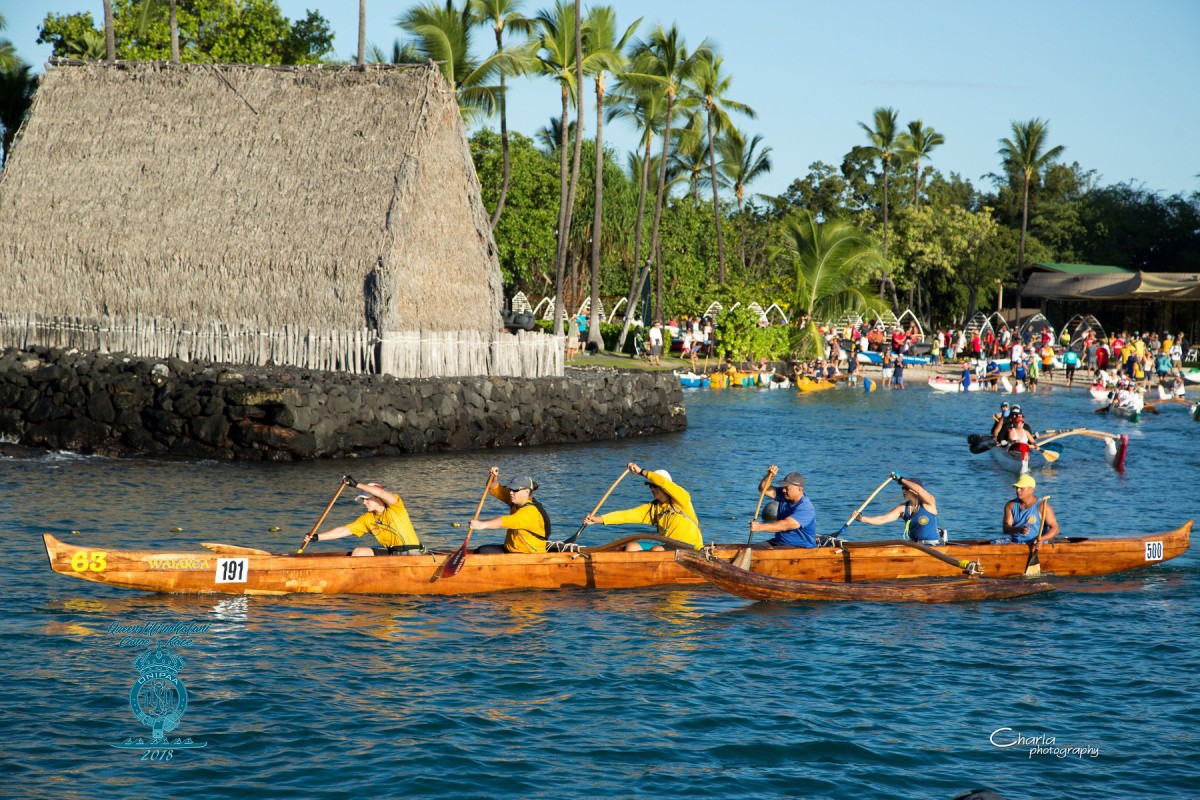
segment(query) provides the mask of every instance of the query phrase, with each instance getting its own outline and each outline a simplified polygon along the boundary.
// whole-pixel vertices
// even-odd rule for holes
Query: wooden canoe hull
[[[906,581],[897,581],[841,583],[797,580],[768,576],[738,568],[724,561],[706,558],[703,554],[682,551],[675,554],[675,559],[685,568],[726,592],[752,600],[781,602],[810,601],[912,602],[927,603],[962,602],[1018,598],[1053,591],[1054,587],[1046,582],[1017,579],[963,578],[921,579]]]
[[[469,555],[461,571],[451,578],[431,580],[448,553],[405,556],[351,557],[338,552],[272,555],[168,551],[164,552],[126,551],[73,545],[43,534],[51,569],[62,574],[125,588],[167,593],[285,594],[292,593],[451,595],[529,589],[619,589],[703,583],[703,579],[680,566],[669,551]],[[795,580],[849,582],[960,576],[962,571],[899,541],[852,542],[843,547],[764,549],[753,552],[754,571],[764,575]],[[1071,540],[1061,537],[1043,545],[1040,557],[1042,571],[1061,576],[1095,576],[1142,568],[1177,557],[1189,548],[1192,521],[1173,531],[1136,537]],[[979,562],[988,578],[1022,577],[1028,556],[1027,546],[952,542],[939,550],[955,559]],[[737,545],[716,545],[714,554],[728,562],[743,548]]]

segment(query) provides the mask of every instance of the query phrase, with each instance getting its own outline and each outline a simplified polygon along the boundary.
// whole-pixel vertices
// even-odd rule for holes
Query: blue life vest
[[[913,507],[910,513],[910,504],[906,502],[901,518],[906,522],[905,532],[909,539],[920,542],[929,542],[939,540],[937,524],[937,515],[924,508],[918,504]]]
[[[1029,531],[1026,535],[1008,534],[1010,541],[1014,543],[1029,543],[1034,541],[1040,533],[1041,524],[1039,510],[1041,502],[1037,502],[1027,509],[1022,508],[1019,501],[1012,501],[1012,523],[1013,527],[1029,526]]]

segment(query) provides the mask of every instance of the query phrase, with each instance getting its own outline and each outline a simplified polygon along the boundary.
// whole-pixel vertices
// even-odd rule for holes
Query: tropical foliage
[[[1046,119],[1015,122],[999,144],[996,172],[983,187],[936,167],[939,149],[949,138],[919,116],[906,118],[893,106],[874,107],[839,159],[814,163],[776,198],[753,193],[772,166],[772,143],[750,128],[755,111],[739,101],[737,64],[725,61],[715,43],[677,23],[619,19],[612,7],[552,0],[536,11],[519,0],[409,0],[393,16],[402,33],[388,53],[372,46],[369,61],[394,63],[436,61],[458,96],[496,242],[507,295],[523,290],[534,299],[556,295],[569,313],[590,300],[593,330],[624,346],[629,320],[701,313],[716,299],[726,308],[777,302],[794,322],[785,330],[760,328],[750,312],[727,314],[720,321],[733,356],[774,355],[797,346],[816,353],[815,325],[853,308],[911,308],[928,326],[961,324],[974,310],[1018,303],[1028,266],[1043,260],[1107,264],[1157,271],[1200,271],[1200,194],[1163,196],[1132,182],[1108,186],[1087,166],[1061,160],[1066,147],[1051,140]],[[328,23],[316,12],[288,21],[274,0],[106,0],[117,59],[166,59],[170,53],[170,10],[175,8],[181,61],[299,64],[330,60],[332,36]],[[106,58],[105,29],[88,14],[50,14],[44,20],[38,41],[52,43],[54,55],[95,60]],[[36,80],[7,41],[0,39],[0,116],[5,156],[28,108]],[[541,82],[548,125],[541,130],[509,131],[505,98],[516,81]],[[633,152],[615,152],[605,139],[611,125],[630,127],[638,136]],[[623,298],[632,310],[619,332],[593,323]]]

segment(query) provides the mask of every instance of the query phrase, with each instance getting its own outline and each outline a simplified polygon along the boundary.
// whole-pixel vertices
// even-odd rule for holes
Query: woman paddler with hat
[[[655,526],[658,534],[690,545],[695,549],[699,549],[704,545],[696,513],[688,492],[673,481],[669,472],[661,469],[649,471],[632,462],[626,465],[631,474],[644,476],[653,498],[651,502],[633,508],[601,515],[589,514],[585,520],[587,524],[643,524]],[[640,551],[645,548],[639,542],[630,542],[626,547],[626,551]],[[648,549],[656,551],[665,550],[661,545],[654,545]]]

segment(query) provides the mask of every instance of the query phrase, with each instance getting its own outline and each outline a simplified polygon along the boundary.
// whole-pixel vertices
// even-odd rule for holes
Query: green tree
[[[549,76],[559,84],[562,110],[559,125],[560,194],[559,209],[558,242],[556,258],[554,334],[562,335],[565,310],[563,291],[570,232],[581,151],[579,147],[573,148],[572,161],[568,163],[568,139],[570,102],[574,97],[577,110],[575,143],[581,143],[583,124],[583,105],[579,100],[580,81],[579,76],[582,67],[579,63],[580,49],[577,45],[575,34],[578,3],[559,0],[554,7],[544,10],[537,15],[536,21],[540,34],[538,58],[543,73]]]
[[[495,54],[505,53],[504,37],[507,31],[528,36],[534,31],[534,22],[521,13],[522,0],[471,0],[472,11],[479,24],[490,25],[494,34],[496,43]],[[489,226],[494,230],[504,209],[511,173],[509,153],[507,119],[507,78],[510,71],[513,75],[524,74],[533,66],[532,53],[522,45],[510,50],[512,60],[510,69],[499,69],[499,86],[498,109],[504,166],[500,192]]]
[[[19,61],[16,55],[15,48],[9,39],[0,38],[0,71],[9,71],[17,68]],[[0,13],[0,31],[6,29],[7,25],[6,18]]]
[[[732,78],[722,71],[723,59],[710,49],[699,58],[693,81],[693,89],[702,100],[705,110],[714,220],[716,228],[718,252],[718,282],[724,282],[726,277],[726,260],[722,229],[722,216],[720,208],[716,155],[718,134],[731,126],[729,112],[734,111],[752,119],[757,117],[753,107],[727,97]],[[739,212],[742,205],[739,197]],[[744,265],[744,243],[742,259]],[[768,160],[766,170],[770,169]]]
[[[778,252],[779,265],[794,275],[792,313],[800,328],[798,351],[805,358],[817,358],[823,351],[823,342],[818,330],[819,324],[835,320],[851,312],[859,313],[884,307],[882,301],[872,295],[866,283],[872,273],[880,268],[883,257],[870,239],[854,226],[838,220],[820,222],[810,212],[800,212],[784,221],[782,244]]]
[[[939,288],[944,289],[955,282],[961,282],[968,292],[966,318],[974,313],[980,288],[1003,277],[1003,273],[996,274],[992,264],[980,261],[984,249],[1000,227],[987,207],[976,213],[956,206],[935,211],[931,208],[909,211],[898,216],[897,235],[895,241],[895,254],[909,265],[910,307],[916,306],[928,322],[933,322],[931,294]],[[916,294],[915,304],[912,298],[914,289]]]
[[[883,195],[882,201],[883,237],[883,255],[886,260],[888,255],[889,191],[889,175],[893,160],[898,158],[903,143],[898,134],[897,127],[897,111],[889,107],[876,107],[873,116],[873,128],[862,122],[858,124],[866,133],[870,143],[867,149],[881,163]]]
[[[38,79],[32,73],[30,66],[18,60],[15,67],[0,69],[0,127],[2,131],[0,138],[0,168],[6,164],[12,147],[15,136],[24,121],[30,107],[37,87]]]
[[[721,170],[727,185],[733,188],[738,207],[739,225],[742,229],[740,234],[739,253],[740,263],[744,270],[746,265],[744,220],[744,201],[747,186],[772,169],[770,155],[772,148],[768,147],[758,150],[762,137],[756,134],[747,144],[743,133],[731,126],[717,141],[717,147],[721,156]]]
[[[1006,170],[1020,175],[1022,179],[1022,202],[1021,233],[1017,267],[1016,320],[1020,323],[1024,283],[1025,251],[1029,213],[1029,187],[1034,175],[1058,158],[1066,150],[1062,145],[1047,148],[1048,122],[1037,118],[1023,123],[1012,122],[1012,137],[1000,140],[1001,147],[998,153]]]
[[[559,197],[556,168],[552,158],[537,147],[533,140],[513,131],[510,135],[510,159],[511,179],[507,201],[511,213],[502,216],[493,232],[504,282],[512,292],[518,287],[546,294],[552,286],[556,240],[556,213]],[[471,137],[470,146],[475,167],[480,179],[483,201],[488,208],[496,207],[503,168],[503,155],[499,134],[485,128]]]
[[[930,157],[933,150],[945,142],[944,137],[932,128],[924,125],[920,119],[908,122],[908,130],[899,135],[899,155],[905,160],[911,162],[914,166],[913,208],[918,210],[920,205],[921,169],[921,159]]]
[[[590,9],[585,25],[584,70],[593,76],[596,101],[596,122],[594,183],[590,298],[589,343],[603,348],[599,316],[600,298],[601,246],[603,227],[603,200],[605,176],[604,123],[605,77],[608,72],[620,74],[626,69],[626,62],[622,51],[640,23],[641,17],[633,23],[618,37],[615,11],[606,5]]]
[[[430,1],[412,7],[398,19],[397,25],[415,38],[407,44],[422,58],[436,61],[441,72],[456,93],[462,115],[470,123],[497,110],[501,93],[498,81],[502,73],[519,74],[525,67],[520,53],[501,50],[484,59],[476,58],[472,52],[472,34],[476,21],[466,0],[460,8],[451,0],[447,0],[443,6]]]
[[[283,16],[275,0],[194,0],[177,7],[180,59],[185,62],[200,63],[298,64],[316,63],[332,48],[332,34],[328,22],[315,11],[310,11],[305,19],[293,23]],[[114,31],[116,56],[124,60],[165,60],[171,57],[171,39],[169,9],[155,3],[142,14],[142,0],[117,0],[114,9]],[[88,31],[95,31],[90,14],[58,15],[48,14],[42,25],[38,41],[52,44],[55,56],[78,56],[87,46]]]
[[[630,83],[657,87],[665,94],[666,100],[662,155],[658,184],[656,188],[655,210],[651,239],[651,253],[656,258],[657,272],[655,320],[662,320],[663,274],[660,247],[661,220],[667,184],[666,175],[671,137],[672,120],[678,95],[693,77],[700,59],[708,57],[711,47],[706,39],[695,51],[689,53],[682,35],[674,24],[668,29],[659,24],[646,40],[633,44],[633,66],[625,77]]]

